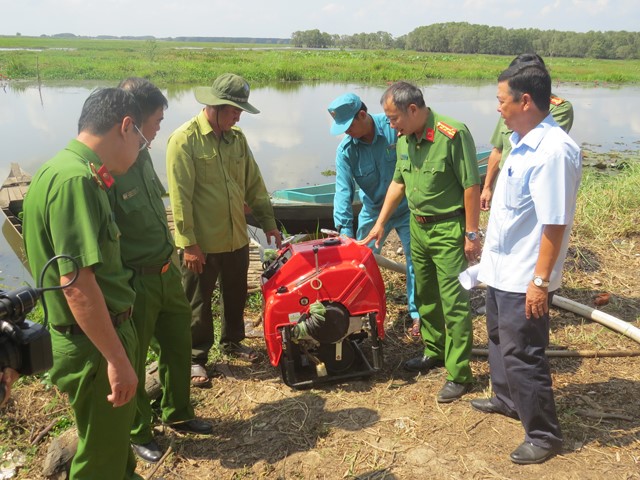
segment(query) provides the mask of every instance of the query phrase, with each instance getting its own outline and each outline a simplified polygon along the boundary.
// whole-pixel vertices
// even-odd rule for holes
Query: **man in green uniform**
[[[374,238],[379,243],[384,233],[384,226],[406,194],[411,214],[411,251],[416,281],[416,302],[421,319],[421,333],[425,346],[424,355],[407,361],[404,368],[413,372],[426,372],[435,367],[444,365],[448,371],[447,380],[437,396],[437,401],[443,403],[454,401],[469,390],[473,379],[469,363],[472,346],[472,329],[468,294],[461,286],[457,276],[467,267],[469,261],[476,261],[480,253],[480,242],[478,236],[480,181],[473,138],[464,124],[452,119],[438,114],[426,106],[422,93],[416,86],[405,82],[397,82],[389,87],[382,96],[381,103],[392,127],[401,135],[397,144],[397,163],[393,180],[390,185],[379,217],[368,237],[360,243],[366,244]]]
[[[154,169],[148,148],[158,132],[168,103],[163,93],[148,80],[132,77],[120,83],[119,87],[133,93],[142,111],[142,133],[147,145],[141,150],[135,163],[123,176],[115,176],[115,183],[108,193],[113,206],[116,222],[122,234],[120,241],[123,263],[134,271],[133,284],[136,295],[132,318],[138,335],[139,357],[136,373],[141,380],[145,378],[146,353],[153,338],[158,357],[158,370],[163,393],[161,403],[162,421],[181,431],[203,434],[212,433],[212,425],[194,418],[194,412],[190,400],[190,364],[191,336],[190,327],[191,309],[182,289],[180,270],[170,261],[175,249],[168,224],[162,196],[165,191]],[[132,448],[144,460],[157,463],[163,452],[154,440],[151,426],[152,412],[144,382],[140,380],[137,391],[137,413],[131,433]]]
[[[513,132],[505,124],[504,118],[500,116],[491,139],[491,143],[493,147],[488,160],[486,177],[482,190],[480,201],[482,210],[487,211],[490,209],[491,201],[497,177],[511,151],[511,145],[509,138]],[[573,125],[574,113],[572,105],[569,101],[557,96],[552,93],[550,99],[550,112],[555,120],[564,131],[568,133]],[[526,53],[518,56],[510,63],[510,67],[528,63],[538,64],[546,68],[544,61],[540,56],[534,53]]]
[[[74,412],[79,438],[78,447],[71,466],[70,479],[105,480],[142,478],[135,474],[135,458],[129,443],[130,428],[135,414],[135,394],[138,381],[134,367],[137,360],[137,336],[130,316],[135,294],[130,284],[131,271],[123,267],[121,260],[118,228],[114,220],[106,190],[113,185],[112,174],[124,174],[134,162],[143,141],[137,126],[141,120],[140,110],[132,94],[116,88],[95,90],[85,102],[78,124],[79,134],[67,147],[43,165],[34,177],[24,203],[24,241],[31,270],[37,278],[50,258],[63,254],[70,256],[75,262],[62,258],[54,261],[46,271],[43,287],[72,284],[65,289],[45,292],[54,359],[50,374],[51,381],[67,394]]]
[[[205,367],[214,338],[211,296],[220,275],[223,312],[220,343],[224,352],[251,361],[257,361],[257,353],[240,342],[245,338],[244,312],[247,296],[247,276],[249,264],[249,241],[244,209],[246,203],[260,223],[268,241],[274,239],[279,249],[281,237],[277,229],[269,196],[258,167],[243,132],[236,125],[242,112],[259,113],[248,101],[250,90],[248,83],[241,77],[233,74],[222,74],[214,80],[212,87],[198,87],[195,91],[196,100],[205,106],[199,114],[174,131],[168,141],[167,154],[167,169],[170,198],[174,216],[176,245],[184,250],[182,271],[184,288],[192,308],[192,378],[195,383],[207,380]]]

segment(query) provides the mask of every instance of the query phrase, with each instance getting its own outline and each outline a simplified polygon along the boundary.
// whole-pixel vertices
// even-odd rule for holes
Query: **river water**
[[[385,86],[323,84],[289,84],[256,88],[251,92],[250,102],[262,112],[257,115],[243,114],[238,125],[244,130],[269,190],[324,183],[335,180],[326,172],[335,170],[335,149],[340,139],[329,134],[331,119],[325,108],[337,96],[348,91],[357,92],[373,113],[381,112],[379,100]],[[4,85],[0,92],[0,181],[7,177],[11,162],[17,162],[28,172],[32,173],[77,134],[77,121],[84,101],[92,89],[107,84],[89,83],[75,83],[62,85]],[[597,151],[640,149],[640,86],[564,84],[554,85],[554,93],[571,101],[574,107],[575,119],[571,134],[578,144]],[[473,135],[478,148],[490,148],[489,141],[497,120],[496,86],[492,84],[438,84],[423,85],[426,103],[440,113],[465,122]],[[170,102],[161,129],[152,145],[151,154],[160,178],[166,183],[165,148],[167,138],[174,129],[198,113],[201,106],[195,101],[191,87],[171,88],[163,90]],[[0,237],[0,284],[15,286],[25,281],[32,281],[3,237]]]

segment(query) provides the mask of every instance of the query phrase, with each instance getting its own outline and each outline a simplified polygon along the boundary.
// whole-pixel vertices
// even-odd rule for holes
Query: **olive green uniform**
[[[480,183],[474,141],[465,125],[450,118],[439,115],[431,110],[427,120],[425,130],[419,139],[414,135],[400,137],[397,144],[397,164],[393,180],[404,185],[411,215],[411,252],[415,270],[416,286],[416,302],[421,320],[421,332],[425,347],[424,354],[444,361],[448,374],[447,380],[466,384],[473,380],[469,363],[472,346],[472,329],[468,294],[461,286],[457,275],[467,267],[464,251],[465,218],[463,213],[464,203],[464,190]],[[434,221],[427,223],[418,223],[416,215]]]
[[[572,105],[569,101],[556,96],[552,94],[550,100],[550,112],[555,120],[564,131],[568,133],[573,125],[574,117],[574,113]],[[504,118],[501,116],[492,135],[491,140],[492,146],[501,151],[502,155],[499,167],[501,170],[505,162],[511,151],[511,145],[509,138],[513,132],[505,125]]]
[[[112,318],[126,319],[136,297],[130,285],[131,272],[123,267],[120,256],[119,231],[114,220],[105,188],[93,171],[91,165],[98,169],[101,165],[100,159],[89,147],[73,139],[66,148],[45,164],[34,177],[24,203],[24,241],[31,270],[37,277],[48,260],[56,255],[64,254],[74,257],[80,268],[91,267]],[[51,381],[67,394],[75,415],[79,439],[78,447],[71,466],[71,479],[103,480],[142,478],[134,473],[136,461],[129,443],[129,434],[136,408],[135,400],[115,409],[106,397],[111,393],[106,360],[87,336],[77,330],[77,325],[62,291],[57,290],[45,293],[53,349],[54,363],[50,373]],[[132,321],[125,320],[115,329],[133,366],[137,360],[137,337]],[[68,260],[61,259],[52,263],[45,273],[43,286],[48,287],[60,284],[60,277],[74,272],[74,265]]]
[[[137,413],[131,432],[132,443],[145,444],[153,439],[151,424],[152,416],[150,401],[145,389],[145,374],[146,354],[153,338],[154,348],[158,354],[158,369],[163,392],[161,403],[162,422],[173,423],[193,419],[194,411],[190,403],[191,309],[182,288],[180,271],[171,260],[175,249],[169,228],[162,196],[166,193],[154,169],[148,150],[144,149],[139,155],[137,161],[125,175],[115,177],[115,183],[108,193],[114,209],[116,222],[121,232],[121,251],[124,264],[134,271],[133,286],[137,294],[132,317],[138,334],[140,356],[136,371],[140,380],[137,391]]]
[[[220,343],[226,345],[240,342],[245,338],[244,311],[247,295],[247,275],[249,264],[249,240],[244,208],[246,202],[266,233],[277,228],[269,196],[257,164],[241,129],[234,127],[217,139],[203,109],[199,114],[175,130],[169,138],[167,148],[167,171],[170,197],[174,217],[176,245],[181,248],[197,244],[206,256],[202,274],[197,274],[182,265],[183,285],[192,309],[191,331],[192,335],[192,362],[205,366],[214,340],[214,334],[211,297],[219,276],[221,281],[222,315]]]

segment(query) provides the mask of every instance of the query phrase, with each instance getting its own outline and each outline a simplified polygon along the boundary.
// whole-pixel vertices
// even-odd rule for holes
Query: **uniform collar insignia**
[[[105,190],[110,189],[114,182],[113,178],[105,166],[101,165],[99,169],[96,169],[95,165],[92,163],[90,164],[93,178],[101,189]]]
[[[427,141],[432,142],[434,141],[434,137],[435,133],[434,129],[430,128],[427,128],[424,137]]]

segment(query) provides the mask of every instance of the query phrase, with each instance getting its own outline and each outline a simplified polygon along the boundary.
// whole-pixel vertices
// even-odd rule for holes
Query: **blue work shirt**
[[[510,138],[512,150],[504,165],[504,174],[499,176],[493,197],[488,228],[481,259],[478,280],[490,286],[507,292],[524,293],[533,277],[539,253],[542,232],[545,225],[566,225],[559,256],[554,266],[550,279],[549,291],[557,290],[561,283],[561,275],[576,207],[576,197],[581,178],[581,156],[579,147],[560,127],[549,114],[544,120],[522,138],[515,131]]]
[[[385,114],[369,114],[374,123],[374,138],[370,144],[364,142],[346,134],[336,151],[336,191],[334,199],[334,226],[343,234],[354,239],[354,228],[352,204],[357,186],[359,190],[359,196],[363,206],[360,215],[361,221],[379,216],[389,185],[393,177],[396,164],[396,145],[397,133],[391,126]],[[392,216],[389,221],[409,215],[407,201],[404,197],[399,206]]]

